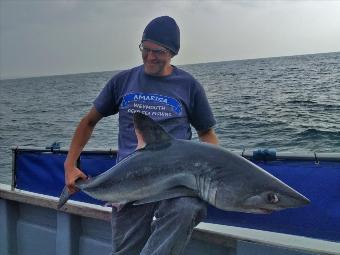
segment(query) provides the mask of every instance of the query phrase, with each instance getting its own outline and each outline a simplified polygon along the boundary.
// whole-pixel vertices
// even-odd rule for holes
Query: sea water
[[[273,148],[281,152],[295,151],[310,152],[340,152],[340,52],[333,53],[219,62],[179,66],[189,72],[203,85],[217,121],[215,129],[222,146],[234,150],[265,148]],[[11,167],[11,146],[32,146],[43,147],[51,145],[55,141],[60,142],[62,147],[68,147],[77,124],[91,107],[93,101],[105,84],[117,71],[4,80],[0,80],[0,183],[9,183]],[[86,148],[117,148],[117,116],[111,116],[103,119],[97,126]]]

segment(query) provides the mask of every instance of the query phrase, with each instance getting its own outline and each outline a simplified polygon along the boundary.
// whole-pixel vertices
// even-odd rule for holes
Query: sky
[[[171,0],[166,1],[158,0],[93,1],[65,0],[34,0],[0,0],[0,79],[78,73],[120,70],[139,65],[143,62],[138,47],[145,26],[155,17],[166,15],[173,17],[179,25],[181,32],[181,48],[178,56],[173,58],[172,64],[179,65],[245,59],[295,55],[334,52],[340,51],[340,1],[291,1],[257,1]]]

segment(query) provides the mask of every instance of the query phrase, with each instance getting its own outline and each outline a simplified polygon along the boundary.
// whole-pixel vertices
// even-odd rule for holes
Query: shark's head
[[[230,179],[228,174],[221,178],[216,184],[215,206],[221,209],[251,213],[270,213],[274,211],[278,211],[283,209],[301,207],[309,204],[310,202],[307,198],[289,186],[251,162],[242,158],[243,161],[238,160],[238,172],[233,174],[238,176],[238,178],[233,178],[234,181],[230,182],[224,180]]]
[[[217,186],[217,190],[215,198],[215,206],[220,209],[252,213],[258,213],[263,214],[284,209],[291,208],[301,207],[309,204],[310,202],[307,198],[280,181],[273,179],[270,182],[275,182],[274,184],[255,187],[253,186],[251,181],[248,183],[238,183],[237,186],[232,187],[224,182],[220,182]]]

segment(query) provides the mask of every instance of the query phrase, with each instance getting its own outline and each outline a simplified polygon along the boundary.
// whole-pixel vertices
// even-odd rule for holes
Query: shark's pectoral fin
[[[191,189],[187,188],[183,186],[179,186],[181,187],[176,187],[165,191],[161,193],[154,196],[150,197],[140,200],[135,201],[133,204],[134,205],[138,205],[156,202],[168,199],[180,197],[198,197],[198,193],[195,191]]]

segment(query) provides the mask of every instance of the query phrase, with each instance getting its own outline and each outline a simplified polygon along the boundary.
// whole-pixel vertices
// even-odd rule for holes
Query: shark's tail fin
[[[60,209],[67,201],[71,196],[72,194],[69,192],[67,187],[65,186],[61,194],[58,202],[57,209]]]

